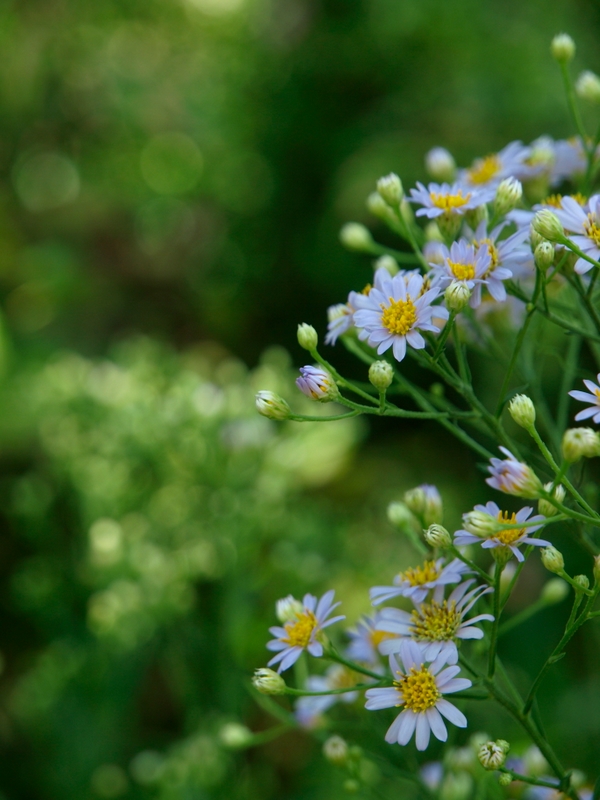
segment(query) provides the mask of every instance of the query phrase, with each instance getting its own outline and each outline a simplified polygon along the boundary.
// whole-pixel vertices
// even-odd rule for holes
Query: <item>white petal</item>
[[[377,710],[397,706],[400,697],[396,689],[390,687],[386,688],[371,689],[367,690],[366,695],[367,700],[364,707],[369,710]]]
[[[394,740],[401,745],[406,745],[410,740],[415,730],[417,719],[417,715],[412,711],[406,710],[394,721],[398,723]]]
[[[452,680],[445,684],[442,690],[444,694],[452,693],[470,688],[472,686],[472,682],[468,679],[461,678],[457,678]]]
[[[436,703],[436,707],[443,716],[455,725],[459,727],[467,727],[467,720],[463,713],[456,708],[453,704],[442,698]]]
[[[417,713],[416,732],[416,744],[417,750],[422,751],[426,749],[429,743],[431,731],[429,721],[425,713]]]
[[[445,742],[448,737],[447,729],[439,712],[434,706],[426,711],[426,714],[431,730],[436,738],[440,741]]]

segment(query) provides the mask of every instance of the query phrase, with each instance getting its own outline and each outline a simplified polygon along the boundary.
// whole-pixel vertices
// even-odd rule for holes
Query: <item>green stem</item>
[[[491,637],[488,661],[488,670],[487,675],[488,679],[492,679],[494,675],[496,666],[496,651],[501,610],[500,603],[500,585],[501,577],[505,564],[501,564],[500,562],[496,562],[494,578],[494,593],[493,612],[494,620],[492,624]]]
[[[346,388],[377,406],[378,400],[368,393],[344,378],[339,373],[331,364],[322,357],[316,349],[310,351],[312,358],[329,372],[337,383],[341,386]]]
[[[285,695],[302,696],[326,696],[342,694],[358,691],[380,686],[384,684],[384,680],[380,680],[380,681],[368,684],[356,684],[355,686],[328,690],[324,691],[310,691],[294,689],[290,687],[286,687]]]
[[[523,561],[518,563],[517,567],[513,576],[501,601],[501,609],[503,610],[510,597],[513,589],[526,562],[528,557],[533,549],[533,545],[529,545],[525,552]]]
[[[438,339],[436,349],[433,357],[434,361],[437,361],[452,330],[457,313],[455,310],[452,310],[448,319]]]
[[[331,646],[325,649],[324,655],[330,659],[347,667],[355,672],[369,676],[379,682],[381,682],[382,678],[381,674],[376,673],[361,665],[348,660],[343,657]]]
[[[291,421],[302,422],[328,422],[352,418],[360,415],[363,412],[356,410],[351,412],[342,414],[325,416],[315,416],[292,414],[288,417]]]
[[[589,153],[587,142],[588,137],[583,122],[577,101],[567,62],[563,60],[560,65],[568,106],[576,128],[582,140],[582,146],[587,155]]]
[[[518,780],[531,785],[547,787],[557,790],[559,785],[555,782],[551,782],[541,779],[522,775],[512,770],[501,767],[498,770],[503,773],[511,775],[514,780]]]
[[[448,549],[453,555],[467,565],[470,569],[478,574],[480,578],[490,585],[493,583],[493,579],[475,563],[460,552],[455,545],[451,545]]]

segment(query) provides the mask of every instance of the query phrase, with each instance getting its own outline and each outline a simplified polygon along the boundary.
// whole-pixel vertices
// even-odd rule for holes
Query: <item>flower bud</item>
[[[323,755],[329,762],[338,766],[343,766],[348,759],[349,751],[348,744],[343,738],[338,735],[333,735],[324,742],[323,749]]]
[[[395,208],[399,205],[404,196],[404,192],[400,178],[394,172],[377,180],[377,191],[384,201],[389,205]]]
[[[557,215],[548,209],[540,209],[535,215],[531,224],[538,234],[551,242],[561,241],[564,237],[564,229]]]
[[[589,578],[585,575],[581,574],[573,577],[574,582],[578,588],[584,591],[589,589],[590,583]]]
[[[510,415],[517,424],[527,430],[531,430],[534,426],[536,417],[536,412],[535,407],[531,399],[527,396],[523,394],[518,394],[513,397],[510,402],[508,408]]]
[[[436,487],[428,484],[423,484],[407,491],[404,496],[404,501],[412,513],[420,518],[424,525],[426,526],[436,523],[441,523],[443,518],[443,506],[441,497]]]
[[[433,180],[441,183],[446,182],[451,184],[454,180],[456,169],[456,164],[454,158],[448,150],[442,147],[436,147],[429,150],[425,157],[425,167],[428,173]]]
[[[563,600],[569,593],[569,585],[563,580],[557,577],[548,581],[542,589],[541,598],[547,605],[552,605],[557,604]]]
[[[318,336],[314,327],[306,323],[298,324],[297,337],[299,345],[305,350],[312,351],[316,350],[318,343]]]
[[[360,782],[354,778],[350,778],[345,780],[343,784],[343,788],[346,793],[351,794],[357,794],[360,790]]]
[[[538,501],[538,509],[539,513],[546,517],[550,517],[558,514],[558,509],[549,501],[542,498]],[[551,496],[560,503],[562,504],[564,500],[566,492],[563,486],[559,484],[554,489]],[[543,486],[546,492],[550,492],[552,488],[552,482],[549,482]]]
[[[566,430],[563,436],[562,443],[562,453],[564,458],[570,463],[574,463],[578,461],[583,457],[590,458],[600,455],[600,435],[591,428],[578,427]]]
[[[542,549],[541,554],[541,559],[544,567],[551,572],[560,575],[564,572],[564,559],[562,553],[553,546],[549,546]]]
[[[452,543],[452,540],[450,535],[446,528],[438,524],[431,524],[424,532],[424,536],[425,540],[430,547],[435,548],[444,549],[450,547]]]
[[[444,239],[442,235],[436,222],[432,220],[425,227],[424,231],[425,241],[428,242],[436,242],[443,243]]]
[[[600,583],[600,556],[595,556],[594,559],[593,576],[596,584]]]
[[[293,620],[304,611],[304,607],[302,603],[291,595],[276,601],[276,616],[281,623],[285,623]]]
[[[573,59],[575,52],[575,44],[572,38],[567,33],[562,33],[553,37],[551,44],[551,53],[555,60],[561,63],[567,63]]]
[[[464,529],[468,532],[474,535],[482,538],[486,538],[494,534],[499,530],[498,521],[489,513],[482,511],[473,510],[463,515],[462,520]]]
[[[596,104],[600,103],[600,78],[594,73],[590,71],[583,71],[579,76],[575,85],[575,91],[580,98],[586,101]]]
[[[478,758],[482,766],[487,770],[495,770],[504,765],[507,753],[511,746],[504,740],[498,740],[495,742],[489,741],[480,746],[478,753]]]
[[[226,748],[233,749],[237,749],[245,747],[250,744],[253,738],[253,733],[244,725],[236,722],[232,722],[224,725],[219,732],[219,738],[221,742]]]
[[[538,233],[535,229],[531,223],[530,225],[530,233],[529,238],[531,245],[532,252],[535,252],[536,247],[542,242],[548,241]]]
[[[498,568],[504,568],[508,563],[512,557],[513,554],[509,546],[499,546],[491,549],[491,554]]]
[[[555,249],[551,242],[545,240],[541,240],[534,250],[534,259],[536,267],[542,272],[546,272],[549,267],[553,264],[555,255]]]
[[[315,366],[305,366],[300,369],[301,376],[296,379],[296,384],[301,391],[307,396],[320,402],[330,402],[336,400],[339,396],[339,390],[331,374],[323,368]]]
[[[405,530],[408,525],[411,529],[414,524],[414,518],[411,512],[405,503],[397,501],[389,504],[387,508],[387,516],[389,521],[392,525],[400,530]]]
[[[504,772],[499,775],[498,780],[499,785],[503,787],[507,787],[512,783],[513,779],[510,773]]]
[[[465,308],[469,301],[472,293],[466,282],[459,281],[455,281],[446,288],[444,293],[444,297],[447,308],[452,311],[459,312]]]
[[[268,695],[278,695],[286,693],[286,684],[282,676],[273,670],[265,667],[256,669],[252,681],[254,686],[260,693]]]
[[[382,220],[388,222],[397,222],[396,217],[394,212],[381,196],[378,192],[373,192],[367,197],[366,206],[370,213]]]
[[[402,219],[409,225],[413,225],[415,217],[412,204],[404,197],[400,204],[400,212]]]
[[[269,391],[263,390],[256,393],[255,402],[257,410],[260,414],[271,419],[281,421],[289,418],[291,411],[290,407],[284,399],[278,395]]]
[[[399,272],[399,266],[396,260],[392,256],[388,255],[381,255],[374,263],[374,269],[376,270],[382,268],[387,270],[392,277]]]
[[[369,380],[374,387],[381,393],[385,392],[389,387],[393,380],[393,368],[391,364],[383,359],[372,363],[369,368],[368,374]]]
[[[510,177],[505,179],[499,184],[494,203],[494,210],[497,215],[503,216],[515,208],[521,199],[523,194],[523,188],[521,182],[514,177]]]
[[[370,231],[362,224],[350,222],[344,225],[340,232],[340,241],[349,250],[360,252],[371,252],[374,243]]]
[[[436,218],[436,222],[441,233],[445,240],[451,240],[455,238],[459,232],[462,226],[463,218],[461,215],[453,213],[444,213]],[[472,225],[473,229],[477,227],[476,225]]]

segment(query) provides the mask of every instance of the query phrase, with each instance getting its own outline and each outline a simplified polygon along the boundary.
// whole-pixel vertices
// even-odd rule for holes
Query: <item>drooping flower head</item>
[[[443,587],[439,587],[435,590],[434,597],[430,602],[418,604],[412,612],[391,608],[382,609],[377,627],[380,631],[392,634],[393,638],[388,638],[381,641],[379,649],[382,654],[399,653],[402,641],[406,638],[412,639],[420,643],[424,659],[432,662],[442,653],[446,654],[448,663],[455,664],[458,660],[458,652],[455,640],[483,638],[484,633],[481,628],[475,627],[475,623],[482,621],[493,621],[494,617],[489,614],[480,614],[465,621],[465,617],[475,603],[484,595],[494,590],[490,587],[479,586],[467,591],[474,582],[473,578],[457,586],[447,599],[443,599]]]
[[[334,590],[330,590],[324,594],[318,602],[316,597],[310,594],[306,594],[303,599],[303,610],[295,614],[293,618],[282,627],[276,626],[269,629],[270,633],[277,637],[267,643],[267,648],[278,653],[267,663],[269,667],[279,662],[278,672],[282,672],[294,664],[304,650],[317,657],[323,656],[323,648],[321,643],[318,639],[318,635],[323,629],[336,622],[345,619],[345,615],[339,615],[327,620],[331,613],[340,603],[333,603]]]
[[[578,390],[570,391],[568,394],[578,401],[590,404],[588,408],[585,408],[577,413],[575,417],[575,421],[580,421],[592,417],[594,423],[600,424],[600,372],[597,376],[598,385],[587,379],[582,382],[589,391],[585,392]]]
[[[560,220],[571,240],[582,251],[595,260],[600,259],[600,195],[597,194],[589,198],[587,212],[573,197],[563,197],[562,202],[562,208],[557,210],[556,214]],[[580,257],[575,264],[575,271],[579,274],[586,274],[594,265]]]
[[[416,604],[423,602],[427,596],[428,592],[438,587],[460,582],[468,568],[460,559],[455,559],[444,566],[444,558],[435,561],[430,560],[418,567],[408,569],[398,574],[394,579],[394,586],[378,586],[370,589],[370,596],[372,603],[376,605],[398,596],[408,597]]]
[[[415,271],[407,275],[399,273],[391,278],[386,269],[378,269],[376,275],[376,282],[369,294],[363,307],[354,313],[354,323],[359,331],[359,338],[367,340],[369,345],[376,348],[379,355],[392,348],[394,357],[400,362],[405,357],[407,344],[416,349],[425,348],[425,340],[419,331],[428,331],[439,332],[439,328],[431,322],[435,310],[436,317],[447,318],[448,312],[442,307],[433,307],[432,303],[439,296],[439,289],[429,288],[423,277]]]
[[[542,484],[533,471],[528,465],[518,461],[512,453],[502,445],[499,450],[508,457],[504,460],[492,457],[488,470],[492,476],[485,480],[492,487],[506,493],[529,499],[537,499],[540,495]]]
[[[523,561],[524,557],[518,548],[522,544],[538,546],[547,546],[551,544],[545,540],[533,538],[529,535],[543,526],[545,518],[541,515],[531,516],[533,509],[527,506],[514,513],[510,514],[506,511],[502,511],[496,503],[491,501],[484,505],[476,505],[473,510],[482,516],[464,514],[463,519],[464,528],[455,532],[454,545],[481,544],[482,548],[489,549],[501,547],[508,548],[514,554],[518,561]],[[523,523],[538,521],[539,525],[523,525]],[[515,526],[498,528],[498,524]]]
[[[468,689],[473,684],[470,680],[456,677],[461,669],[457,666],[443,667],[448,663],[446,655],[442,654],[432,663],[427,663],[419,646],[413,641],[403,640],[398,658],[395,654],[390,655],[390,668],[395,679],[392,687],[369,689],[366,693],[367,701],[365,705],[368,711],[403,706],[403,710],[396,718],[386,733],[385,740],[389,743],[407,744],[415,733],[416,747],[421,751],[428,747],[431,731],[439,741],[447,741],[448,732],[442,716],[459,727],[466,727],[467,719],[455,706],[445,699],[442,695]]]

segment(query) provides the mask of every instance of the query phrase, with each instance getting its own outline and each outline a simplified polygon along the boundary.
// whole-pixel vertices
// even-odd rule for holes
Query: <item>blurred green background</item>
[[[0,781],[3,800],[66,798],[320,798],[341,796],[341,779],[323,767],[317,746],[301,733],[248,752],[234,753],[219,733],[228,722],[240,721],[258,731],[274,723],[245,689],[249,673],[266,662],[265,642],[277,597],[336,587],[351,622],[368,609],[367,588],[415,556],[385,521],[385,503],[422,481],[437,483],[444,495],[449,526],[457,526],[461,512],[489,497],[473,459],[432,425],[275,425],[254,413],[254,391],[274,388],[302,408],[293,386],[294,369],[304,361],[295,339],[296,322],[307,321],[324,334],[327,307],[369,280],[370,264],[338,246],[338,228],[349,218],[371,224],[363,203],[378,177],[394,169],[408,186],[423,176],[422,157],[431,146],[443,144],[464,164],[515,139],[571,135],[557,69],[549,55],[550,38],[564,29],[577,39],[579,67],[596,69],[600,6],[597,2],[378,0],[8,0],[0,5],[0,288],[2,295],[0,455],[1,539]],[[550,726],[569,762],[591,771],[600,745],[594,727],[600,690],[590,647],[559,666],[548,682],[557,719]],[[561,623],[550,616],[508,639],[518,665],[535,664]],[[508,739],[514,730],[478,709],[472,722]],[[534,598],[544,577],[532,569],[521,602]],[[567,695],[558,691],[564,677],[576,680]],[[357,370],[340,351],[340,367]]]

